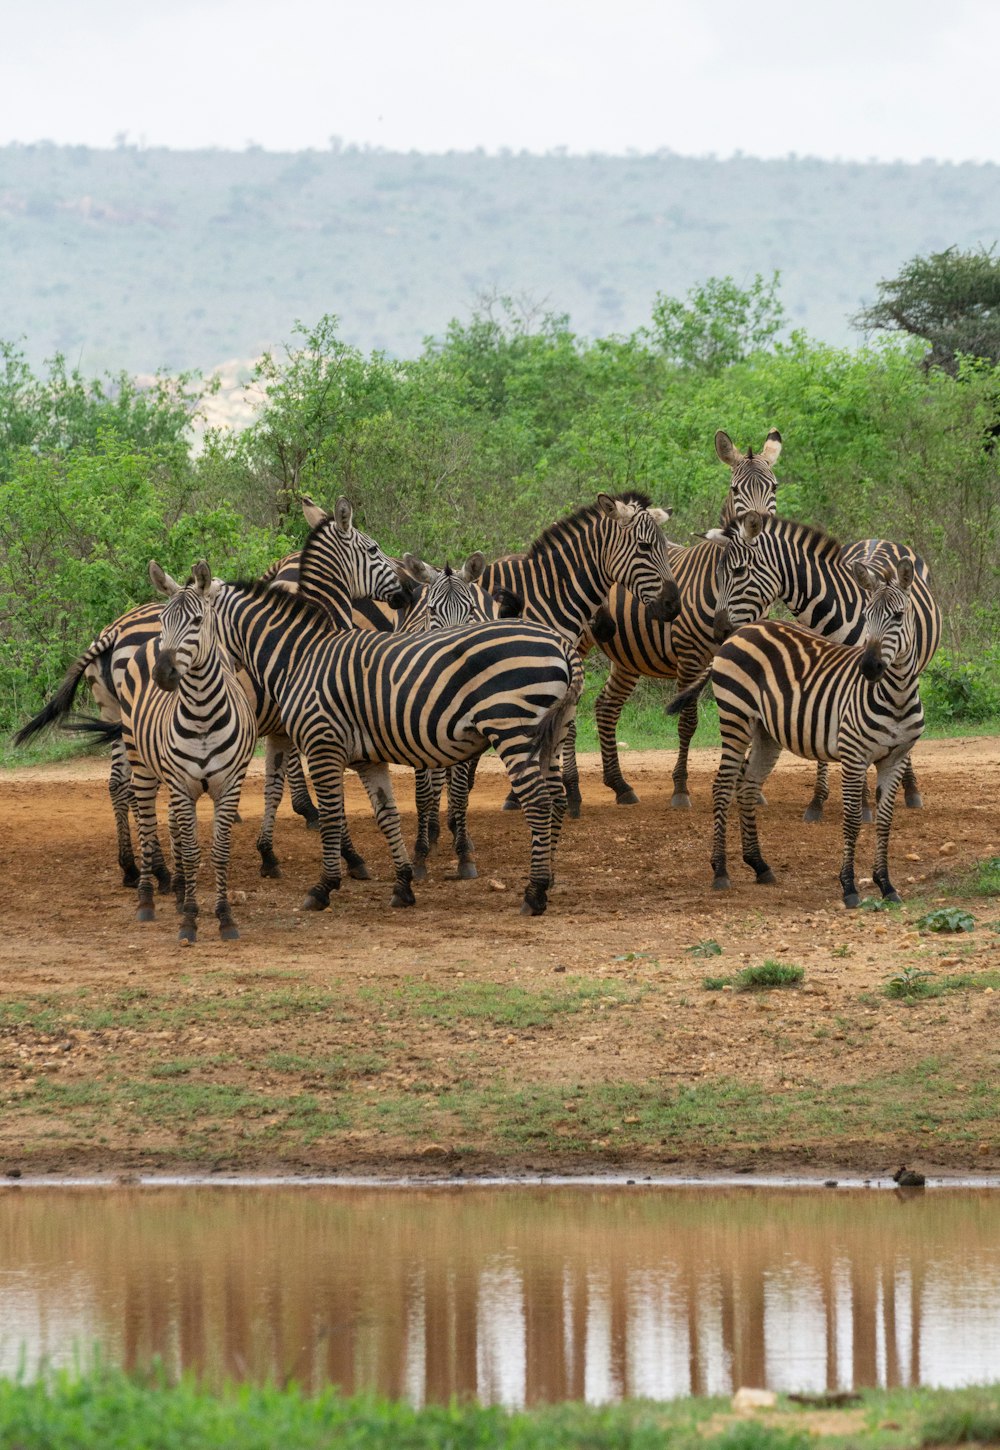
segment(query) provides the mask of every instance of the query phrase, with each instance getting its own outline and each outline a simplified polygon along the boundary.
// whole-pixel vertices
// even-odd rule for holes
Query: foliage
[[[697,943],[686,949],[689,954],[702,958],[706,958],[722,954],[722,948],[716,940],[712,939],[707,939]]]
[[[960,355],[1000,364],[1000,258],[995,256],[995,246],[962,251],[953,246],[941,252],[911,258],[895,278],[878,282],[878,301],[862,311],[854,321],[861,329],[899,331],[925,340],[931,345],[926,362],[957,376]]]
[[[715,373],[772,344],[784,324],[784,310],[777,294],[780,273],[775,272],[768,283],[758,272],[749,288],[740,288],[731,277],[709,279],[704,285],[691,289],[684,301],[658,293],[653,303],[652,326],[648,335],[664,358],[680,366]]]
[[[948,651],[941,649],[926,670],[921,680],[921,697],[928,720],[980,723],[1000,715],[1000,649],[994,646],[985,648],[974,661],[957,662]]]
[[[885,989],[886,995],[891,998],[912,998],[927,995],[934,972],[907,965],[887,981]]]
[[[915,924],[917,928],[937,933],[960,933],[972,931],[975,925],[975,919],[970,912],[958,909],[943,907],[932,911],[917,919]]]
[[[721,990],[727,986],[737,991],[750,991],[782,987],[796,986],[804,979],[804,969],[798,966],[779,963],[771,960],[756,966],[749,966],[732,975],[705,978],[702,985],[707,990]]]

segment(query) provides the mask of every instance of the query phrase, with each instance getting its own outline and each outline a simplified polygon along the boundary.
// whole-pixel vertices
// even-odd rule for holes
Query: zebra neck
[[[225,587],[220,593],[216,606],[216,619],[222,644],[237,661],[241,663],[257,686],[272,696],[302,653],[330,635],[330,626],[314,606],[304,612],[298,596],[275,589],[263,595]]]
[[[300,578],[299,591],[303,597],[321,606],[330,616],[330,627],[338,631],[353,628],[352,600],[347,588],[339,581],[332,581],[319,588],[306,578]]]
[[[919,672],[916,651],[915,638],[911,631],[909,643],[890,663],[881,679],[874,683],[875,696],[890,705],[898,712],[905,713],[905,709],[919,692],[918,687]]]
[[[832,638],[841,637],[860,622],[863,612],[863,599],[850,571],[840,562],[839,553],[833,554],[827,537],[777,519],[772,526],[775,545],[775,561],[781,582],[781,598],[799,622]]]
[[[221,715],[228,719],[227,672],[221,651],[215,647],[203,659],[196,661],[182,677],[177,688],[176,719],[188,734],[205,734]]]

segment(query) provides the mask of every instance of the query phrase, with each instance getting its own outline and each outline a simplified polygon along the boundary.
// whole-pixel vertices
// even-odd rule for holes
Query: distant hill
[[[656,291],[680,294],[709,275],[782,272],[782,297],[792,324],[834,343],[851,338],[847,318],[910,256],[930,250],[994,242],[1000,228],[1000,168],[994,165],[828,163],[816,160],[692,159],[673,155],[606,157],[393,154],[356,150],[286,154],[59,147],[46,143],[0,148],[0,338],[21,339],[34,365],[58,349],[86,372],[209,369],[226,359],[245,359],[289,337],[293,322],[338,313],[345,338],[361,347],[411,356],[486,290],[527,294],[589,336],[629,331],[647,321]]]

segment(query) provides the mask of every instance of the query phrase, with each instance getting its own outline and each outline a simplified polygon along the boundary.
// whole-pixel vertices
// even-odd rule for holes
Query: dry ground
[[[839,899],[839,792],[820,827],[801,823],[812,770],[786,756],[769,783],[761,840],[780,884],[757,889],[735,855],[730,894],[709,891],[710,790],[717,752],[693,753],[691,813],[670,811],[672,755],[630,752],[625,766],[642,804],[619,809],[601,785],[597,759],[583,756],[584,815],[568,825],[547,916],[528,920],[517,913],[527,864],[527,834],[519,816],[498,812],[506,782],[492,761],[481,770],[471,813],[480,877],[470,884],[447,879],[451,861],[439,853],[411,911],[390,911],[389,860],[356,780],[348,791],[353,833],[378,880],[347,884],[322,916],[299,911],[304,888],[316,878],[319,839],[283,809],[276,840],[284,878],[261,880],[253,844],[262,801],[259,762],[247,786],[231,876],[242,939],[226,945],[216,938],[206,851],[201,941],[180,947],[170,900],[150,926],[134,922],[134,894],[120,887],[103,763],[95,759],[14,771],[0,777],[0,873],[4,898],[0,949],[0,1168],[235,1167],[391,1170],[436,1157],[471,1169],[611,1165],[892,1169],[903,1156],[953,1170],[1000,1167],[1000,1131],[989,1105],[1000,1081],[1000,994],[988,982],[917,1004],[885,998],[884,983],[908,965],[947,974],[1000,970],[1000,937],[985,924],[1000,916],[995,897],[958,902],[945,878],[1000,850],[999,740],[971,739],[922,743],[916,760],[926,809],[897,811],[891,858],[895,882],[909,903],[901,913],[844,912]],[[803,986],[764,994],[704,990],[703,979],[767,959],[803,966]],[[968,937],[918,935],[912,922],[948,891],[947,904],[966,904],[980,923]],[[396,787],[413,838],[412,792],[403,772]],[[858,861],[869,872],[873,828],[864,829]],[[666,1103],[695,1105],[685,1118],[656,1116]],[[703,959],[689,950],[713,938],[723,954]],[[818,1102],[843,1106],[820,1120]]]

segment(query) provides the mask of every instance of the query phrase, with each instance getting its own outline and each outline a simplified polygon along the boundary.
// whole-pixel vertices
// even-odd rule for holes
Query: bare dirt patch
[[[839,798],[818,827],[801,822],[812,770],[786,756],[769,783],[761,837],[779,884],[758,889],[733,854],[734,890],[722,896],[710,892],[710,797],[717,752],[693,753],[691,813],[670,811],[672,755],[632,752],[626,766],[642,804],[619,809],[600,783],[599,762],[583,756],[584,815],[567,826],[548,915],[530,920],[517,914],[527,863],[527,834],[519,816],[498,811],[507,783],[492,761],[481,770],[470,819],[481,873],[477,882],[450,881],[447,851],[434,858],[414,910],[391,911],[389,857],[356,781],[348,790],[353,834],[378,880],[346,883],[326,914],[301,913],[301,898],[317,874],[319,838],[283,811],[276,840],[284,878],[260,879],[254,841],[262,803],[259,767],[247,784],[231,874],[241,941],[217,940],[205,850],[201,939],[193,948],[178,946],[172,902],[164,900],[153,925],[134,922],[134,894],[120,888],[103,762],[89,760],[8,772],[0,780],[0,880],[4,881],[0,976],[0,1167],[222,1166],[384,1170],[457,1159],[475,1169],[626,1165],[891,1170],[904,1159],[965,1171],[1000,1166],[1000,1133],[975,1106],[998,1083],[1000,992],[983,986],[917,1004],[885,998],[884,983],[908,965],[943,976],[1000,969],[999,901],[946,899],[974,911],[978,929],[960,938],[917,934],[912,904],[937,905],[943,879],[1000,850],[999,740],[967,739],[923,743],[917,760],[925,810],[898,809],[891,856],[894,878],[908,905],[901,913],[844,912],[839,900]],[[651,1099],[736,1084],[795,1110],[727,1134],[716,1121],[659,1131],[649,1114]],[[801,1106],[896,1078],[921,1068],[927,1122],[885,1103],[820,1123]],[[760,994],[704,990],[703,979],[768,959],[804,967],[803,986]],[[501,1102],[529,1087],[538,1090],[538,1124],[502,1116]],[[874,830],[864,828],[858,864],[869,871]],[[690,950],[712,938],[723,953],[701,958]],[[645,1096],[632,1113],[621,1095],[629,1086]],[[413,794],[401,771],[396,792],[408,808]]]

